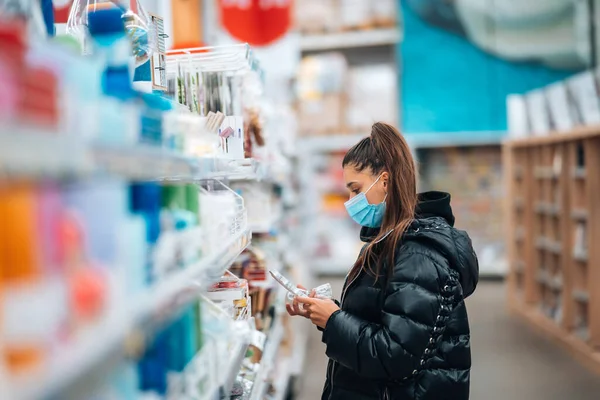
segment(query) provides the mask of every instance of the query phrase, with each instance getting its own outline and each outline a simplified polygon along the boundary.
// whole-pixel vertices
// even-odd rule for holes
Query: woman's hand
[[[298,297],[295,297],[292,304],[286,304],[286,309],[289,315],[292,316],[301,316],[307,318],[309,318],[308,311],[304,308],[301,307],[299,302],[298,301]],[[315,296],[315,293],[313,289],[309,295],[311,298]],[[301,285],[297,285],[298,288],[306,291],[307,289]]]
[[[304,311],[313,324],[323,329],[324,329],[329,319],[333,313],[340,309],[338,305],[333,300],[327,299],[322,299],[311,297],[298,297],[297,300],[300,304],[303,304]]]

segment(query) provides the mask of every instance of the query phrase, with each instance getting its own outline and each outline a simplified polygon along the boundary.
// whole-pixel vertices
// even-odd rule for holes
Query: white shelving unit
[[[261,360],[261,364],[257,373],[249,400],[261,400],[264,398],[267,388],[267,379],[275,365],[277,354],[284,335],[284,327],[281,320],[281,314],[284,310],[280,309],[277,313],[270,332],[268,336],[267,341]],[[284,292],[282,289],[280,292]]]
[[[42,399],[63,389],[77,380],[82,374],[92,369],[117,350],[136,326],[176,302],[181,295],[194,286],[195,281],[207,287],[211,282],[201,278],[212,276],[221,276],[228,267],[250,243],[251,233],[246,230],[235,235],[212,255],[168,277],[154,286],[149,287],[134,300],[129,307],[124,305],[91,327],[73,344],[67,349],[60,350],[52,362],[36,374],[23,381],[13,382],[10,399],[31,400]]]
[[[194,160],[170,151],[149,146],[123,146],[87,143],[69,137],[22,131],[17,134],[0,131],[0,171],[10,177],[52,177],[83,178],[99,175],[116,175],[135,180],[173,180],[196,181],[215,179],[227,181],[242,180],[262,180],[266,166],[252,159],[239,160],[212,158]],[[93,371],[112,355],[117,354],[135,328],[180,302],[193,291],[199,288],[206,289],[214,280],[219,278],[250,243],[253,231],[269,231],[279,217],[267,226],[250,226],[232,235],[229,240],[211,254],[186,268],[173,273],[135,297],[129,306],[120,307],[91,326],[72,343],[63,349],[58,349],[51,362],[26,378],[13,380],[0,392],[2,400],[38,400],[63,391],[87,373]],[[283,335],[283,328],[279,317],[270,335],[265,355],[266,366],[261,368],[259,383],[253,393],[264,393],[266,386],[264,372],[271,368]],[[231,387],[240,368],[247,345],[240,344],[229,358],[226,387]],[[39,148],[34,157],[28,155],[33,145]],[[253,394],[258,399],[263,395]]]
[[[393,28],[387,29],[379,29],[319,34],[303,35],[300,42],[301,49],[306,52],[311,51],[318,51],[351,48],[368,47],[392,45],[401,41],[402,37],[402,33],[399,29]]]

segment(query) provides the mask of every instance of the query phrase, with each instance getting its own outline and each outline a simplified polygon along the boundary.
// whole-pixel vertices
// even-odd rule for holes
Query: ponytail
[[[398,130],[389,124],[378,122],[373,125],[370,136],[360,141],[347,152],[342,163],[343,167],[350,166],[361,172],[368,168],[373,175],[378,175],[383,172],[388,172],[389,176],[386,204],[387,204],[381,227],[375,238],[371,241],[361,253],[349,274],[349,278],[353,279],[363,270],[375,276],[377,281],[383,273],[384,263],[379,261],[382,255],[388,267],[388,276],[393,270],[396,252],[403,235],[414,220],[414,214],[417,203],[415,163],[408,144]]]

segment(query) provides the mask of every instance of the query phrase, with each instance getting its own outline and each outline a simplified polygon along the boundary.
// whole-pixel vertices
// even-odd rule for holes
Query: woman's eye
[[[356,195],[357,195],[361,192],[357,189],[353,189],[351,192]]]

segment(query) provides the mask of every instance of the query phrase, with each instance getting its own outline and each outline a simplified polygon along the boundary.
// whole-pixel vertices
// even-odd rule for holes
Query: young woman
[[[395,128],[383,123],[375,123],[369,136],[352,147],[343,160],[344,178],[351,197],[345,204],[351,218],[362,225],[361,238],[366,243],[346,279],[340,302],[315,298],[298,298],[287,308],[290,315],[300,315],[310,319],[323,333],[322,340],[326,346],[326,353],[330,360],[322,400],[358,400],[377,399],[410,400],[467,400],[469,396],[469,377],[471,364],[469,326],[464,299],[473,293],[478,280],[478,262],[466,232],[455,229],[449,194],[434,191],[417,195],[415,163],[405,140]]]

